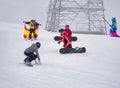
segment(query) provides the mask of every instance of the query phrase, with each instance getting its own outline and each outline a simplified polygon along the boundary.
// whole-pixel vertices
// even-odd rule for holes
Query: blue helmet
[[[116,18],[114,16],[112,19],[112,22],[116,22]]]

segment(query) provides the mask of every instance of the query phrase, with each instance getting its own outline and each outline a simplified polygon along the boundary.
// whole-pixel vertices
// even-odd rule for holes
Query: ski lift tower
[[[50,0],[49,7],[49,9],[47,13],[48,16],[47,17],[46,30],[54,32],[59,32],[57,31],[61,28],[64,28],[65,25],[68,24],[72,30],[72,32],[79,33],[96,34],[101,34],[105,35],[107,33],[106,28],[106,26],[104,18],[105,14],[104,16],[104,0]]]

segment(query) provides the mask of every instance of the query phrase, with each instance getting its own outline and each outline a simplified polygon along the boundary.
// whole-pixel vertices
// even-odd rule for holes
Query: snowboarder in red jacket
[[[72,44],[71,41],[72,43],[70,36],[69,37],[68,33],[66,33],[64,29],[60,29],[59,31],[61,35],[61,40],[59,41],[58,42],[59,45],[62,41],[64,43],[63,47],[66,48],[72,48]]]
[[[69,25],[65,25],[65,29],[64,30],[69,37],[71,37],[72,33],[71,28],[70,30]]]

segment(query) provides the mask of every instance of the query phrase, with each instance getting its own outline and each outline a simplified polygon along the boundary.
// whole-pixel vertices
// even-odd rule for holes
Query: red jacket
[[[64,29],[64,30],[67,34],[67,35],[71,37],[72,33],[71,29],[67,28]]]
[[[63,47],[66,48],[72,48],[72,45],[70,36],[66,33],[65,34],[61,34],[61,40],[64,44]]]

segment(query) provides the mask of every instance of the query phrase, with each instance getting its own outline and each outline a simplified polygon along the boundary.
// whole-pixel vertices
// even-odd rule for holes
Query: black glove
[[[62,41],[58,41],[58,44],[62,43],[60,42]]]

